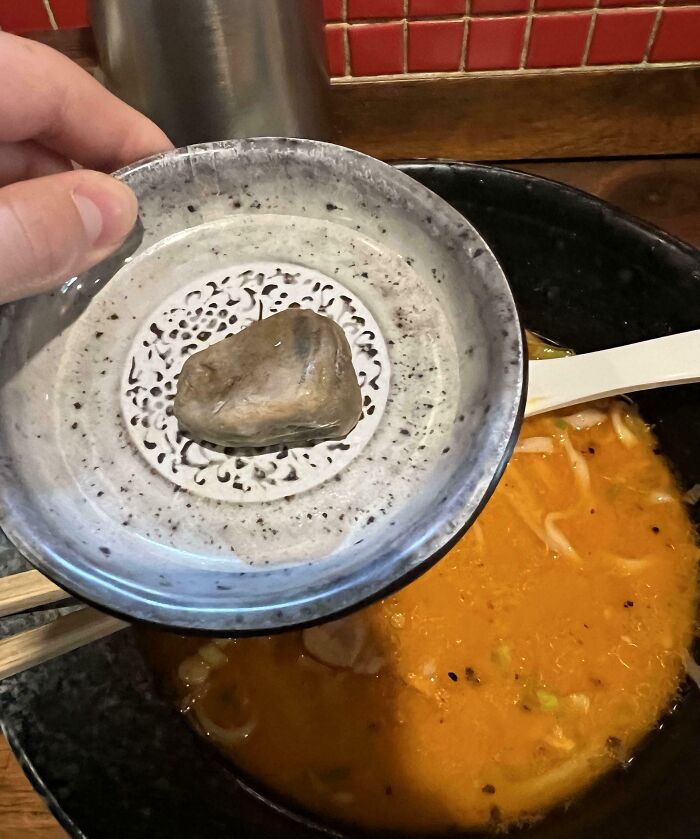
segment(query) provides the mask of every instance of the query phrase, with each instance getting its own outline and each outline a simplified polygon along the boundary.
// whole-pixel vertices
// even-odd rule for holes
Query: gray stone
[[[357,423],[362,413],[362,396],[352,361],[351,350],[342,328],[331,319],[301,308],[291,308],[261,321],[187,358],[180,375],[173,409],[181,427],[196,438],[222,445],[260,447],[279,444],[292,445],[321,440],[345,438]]]

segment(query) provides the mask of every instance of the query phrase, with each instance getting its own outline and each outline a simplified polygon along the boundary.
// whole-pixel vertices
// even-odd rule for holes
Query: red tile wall
[[[588,67],[700,63],[700,0],[322,0],[326,23],[326,44],[330,72],[336,78],[413,75],[429,73],[455,75],[470,73],[579,70]],[[88,25],[87,0],[0,0],[0,29],[19,33],[54,28],[74,28]]]
[[[529,68],[548,68],[577,67],[582,65],[592,18],[592,14],[561,14],[557,15],[536,15],[532,21],[530,36],[525,65]]]
[[[479,18],[470,23],[465,69],[471,71],[502,69],[516,69],[520,67],[524,45],[524,39],[526,28],[525,16],[505,17],[497,18]]]
[[[49,16],[42,0],[0,0],[0,29],[12,32],[21,32],[47,29],[51,27]]]
[[[325,0],[327,44],[332,75],[344,78],[424,74],[455,75],[469,73],[579,70],[589,68],[700,62],[700,0]]]

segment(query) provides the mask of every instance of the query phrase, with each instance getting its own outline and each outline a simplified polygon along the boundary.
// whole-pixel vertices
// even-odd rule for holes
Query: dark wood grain
[[[563,182],[598,196],[631,214],[643,219],[700,249],[700,158],[683,159],[577,162],[532,162],[525,164],[503,164],[509,167]]]
[[[494,160],[684,154],[700,151],[700,68],[677,68],[481,76],[477,77],[337,84],[332,86],[333,118],[339,142],[383,159],[438,157],[471,160]]]
[[[670,68],[649,67],[623,70],[595,70],[514,74],[495,73],[453,78],[335,83],[331,87],[332,118],[336,141],[384,159],[438,157],[467,160],[505,160],[555,158],[669,155],[700,152],[700,67]],[[38,33],[30,36],[59,49],[90,70],[95,70],[96,50],[90,29]]]
[[[66,839],[66,835],[49,812],[41,799],[33,789],[12,755],[5,739],[0,738],[0,839]]]

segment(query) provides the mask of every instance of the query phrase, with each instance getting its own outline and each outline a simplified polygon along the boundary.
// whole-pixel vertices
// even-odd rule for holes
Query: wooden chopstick
[[[128,623],[100,612],[90,607],[84,607],[47,623],[41,626],[24,631],[0,641],[0,679],[6,678],[107,636],[129,625]]]
[[[6,678],[107,636],[127,626],[125,622],[89,607],[80,607],[79,609],[50,621],[43,625],[0,640],[0,679]],[[38,571],[32,570],[0,578],[0,617],[9,615],[69,599],[71,595],[52,582]]]
[[[30,571],[14,574],[0,579],[0,617],[13,614],[68,599],[72,596],[52,582],[38,571],[30,569]]]

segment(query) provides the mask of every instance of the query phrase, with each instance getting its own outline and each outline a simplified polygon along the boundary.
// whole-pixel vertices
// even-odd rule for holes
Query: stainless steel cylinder
[[[107,86],[117,95],[153,119],[177,145],[240,137],[277,136],[328,139],[326,112],[329,83],[323,44],[322,0],[91,0],[91,14],[101,65]]]

